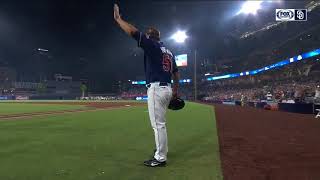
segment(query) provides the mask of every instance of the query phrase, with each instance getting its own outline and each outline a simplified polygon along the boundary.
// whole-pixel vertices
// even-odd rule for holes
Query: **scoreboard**
[[[182,55],[177,55],[175,58],[176,63],[178,67],[186,67],[188,65],[187,60],[187,54],[180,54]]]

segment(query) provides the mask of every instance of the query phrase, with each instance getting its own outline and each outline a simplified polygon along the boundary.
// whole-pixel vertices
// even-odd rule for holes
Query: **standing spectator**
[[[270,91],[269,91],[266,96],[267,100],[268,101],[272,101],[272,95]]]
[[[314,99],[315,103],[320,103],[320,85],[317,85],[315,92],[315,96]]]

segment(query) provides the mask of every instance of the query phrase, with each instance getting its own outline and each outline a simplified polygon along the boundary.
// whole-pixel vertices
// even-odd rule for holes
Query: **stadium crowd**
[[[198,85],[198,99],[209,101],[252,101],[257,102],[262,101],[285,102],[313,102],[320,103],[320,61],[315,59],[314,60],[304,61],[289,65],[283,68],[279,68],[260,74],[253,76],[244,76],[239,78],[218,80],[214,81],[208,81],[204,79]],[[122,98],[134,98],[138,96],[146,96],[147,88],[143,85],[132,85],[120,94]],[[185,99],[193,100],[193,95],[194,89],[193,83],[180,84],[179,94]]]
[[[309,62],[299,62],[299,63],[290,65],[284,69],[280,68],[264,73],[260,75],[243,77],[234,79],[220,80],[208,83],[206,82],[202,83],[202,89],[200,93],[204,96],[204,100],[217,101],[260,101],[289,102],[319,102],[320,98],[320,88],[319,69],[320,64],[317,60]]]
[[[211,88],[203,99],[205,100],[218,101],[262,101],[287,102],[311,102],[320,100],[320,86],[315,82],[310,82],[298,83],[294,82],[290,83],[284,83],[278,82],[280,83],[275,83],[270,86],[257,87],[251,88],[239,88],[238,86],[230,87],[221,87]]]

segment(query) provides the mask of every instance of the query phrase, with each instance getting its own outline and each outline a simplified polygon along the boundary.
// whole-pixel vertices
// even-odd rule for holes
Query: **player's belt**
[[[159,86],[171,86],[171,84],[166,82],[152,82],[155,83],[159,83]],[[150,88],[152,83],[150,83],[145,85],[147,86],[145,87]]]
[[[170,83],[165,82],[161,82],[160,81],[159,86],[170,86]]]

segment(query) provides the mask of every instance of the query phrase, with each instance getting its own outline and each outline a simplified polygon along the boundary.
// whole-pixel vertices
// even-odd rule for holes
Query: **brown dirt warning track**
[[[320,180],[320,119],[315,119],[313,115],[306,115],[274,111],[268,111],[260,109],[233,106],[215,105],[215,109],[219,136],[220,150],[224,180]]]

